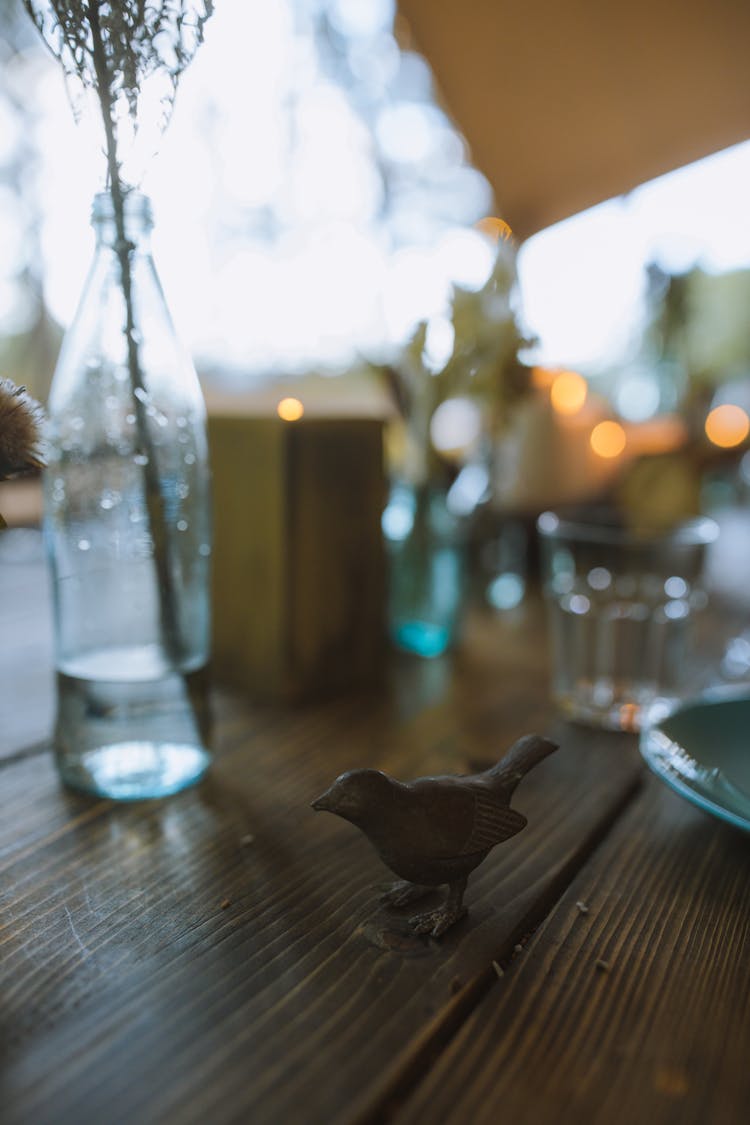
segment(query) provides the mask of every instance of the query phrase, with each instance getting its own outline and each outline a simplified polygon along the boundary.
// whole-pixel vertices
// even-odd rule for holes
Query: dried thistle
[[[23,386],[16,386],[10,379],[0,378],[0,479],[43,466],[42,439],[42,408],[28,393]]]

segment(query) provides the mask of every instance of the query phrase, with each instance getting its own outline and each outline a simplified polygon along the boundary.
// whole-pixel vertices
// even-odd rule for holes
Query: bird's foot
[[[438,938],[463,917],[467,912],[467,908],[463,906],[454,906],[446,903],[444,906],[431,911],[416,915],[409,919],[409,927],[414,934],[428,934],[434,938]]]
[[[386,905],[397,907],[405,906],[422,898],[431,892],[435,888],[407,882],[409,881],[401,880],[395,882],[380,895],[380,902]]]

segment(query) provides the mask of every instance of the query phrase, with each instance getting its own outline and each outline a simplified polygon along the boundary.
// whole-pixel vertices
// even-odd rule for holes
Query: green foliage
[[[420,323],[397,361],[387,372],[393,396],[406,428],[406,474],[416,480],[430,479],[442,474],[445,467],[431,440],[430,429],[433,416],[441,405],[451,399],[462,398],[473,400],[479,411],[484,438],[490,446],[505,432],[515,405],[529,392],[528,370],[519,362],[518,352],[534,342],[524,334],[514,305],[516,279],[515,249],[510,241],[498,241],[493,268],[486,283],[474,292],[454,284],[449,316],[453,337],[450,354],[440,368],[429,362],[428,322]]]

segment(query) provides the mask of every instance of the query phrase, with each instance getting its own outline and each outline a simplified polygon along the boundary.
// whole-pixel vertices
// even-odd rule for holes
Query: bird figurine
[[[448,884],[448,895],[441,907],[409,918],[411,932],[439,937],[467,913],[463,901],[468,876],[496,845],[519,833],[527,823],[526,817],[509,806],[512,795],[521,778],[558,748],[557,744],[533,733],[518,740],[497,764],[483,772],[467,776],[450,775],[420,778],[403,783],[376,769],[354,769],[339,776],[327,790],[312,803],[313,810],[330,812],[354,823],[368,838],[382,860],[400,878],[381,898],[390,905],[403,906],[420,899],[438,886]]]

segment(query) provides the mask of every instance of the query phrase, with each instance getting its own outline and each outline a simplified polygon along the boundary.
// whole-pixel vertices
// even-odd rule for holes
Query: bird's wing
[[[402,789],[408,796],[408,804],[404,808],[405,815],[399,819],[404,835],[401,847],[429,858],[454,858],[468,853],[464,847],[474,819],[475,801],[474,791],[459,778],[447,777],[443,778],[422,778],[403,784]]]
[[[475,790],[475,810],[474,823],[470,836],[462,848],[462,854],[469,854],[487,850],[520,832],[527,825],[527,820],[521,813],[498,802],[491,794]]]

